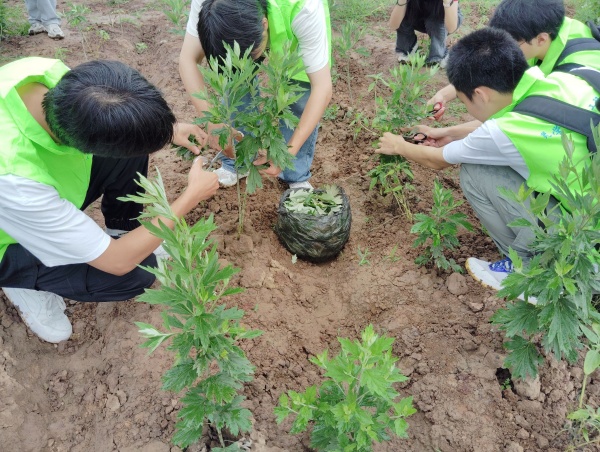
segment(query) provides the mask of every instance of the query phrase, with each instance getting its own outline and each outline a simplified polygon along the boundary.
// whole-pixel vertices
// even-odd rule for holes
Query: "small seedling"
[[[337,115],[339,111],[339,105],[337,104],[330,104],[326,109],[324,113],[323,118],[324,120],[333,121],[337,119]]]
[[[408,425],[406,418],[417,411],[412,405],[412,396],[398,400],[401,396],[394,388],[395,384],[408,380],[396,367],[397,358],[393,357],[391,347],[394,339],[376,335],[370,324],[361,334],[362,341],[337,338],[341,345],[341,353],[329,360],[327,350],[309,360],[324,370],[326,379],[320,387],[310,386],[303,394],[293,391],[280,395],[279,404],[275,409],[277,423],[281,423],[290,415],[295,417],[290,433],[300,433],[312,426],[310,446],[318,451],[350,451],[371,452],[373,443],[390,440],[390,432],[401,438],[407,438]]]
[[[389,254],[390,255],[386,256],[386,259],[393,263],[398,261],[402,259],[402,257],[396,254],[398,250],[398,246],[396,243],[392,249]]]
[[[334,185],[325,185],[322,190],[310,190],[304,189],[291,191],[284,205],[288,211],[301,213],[316,216],[323,216],[338,212],[342,210],[343,200],[339,188]]]
[[[361,250],[361,249],[360,245],[357,249],[357,252],[359,260],[359,266],[370,265],[370,260],[369,262],[368,257],[372,254],[366,246],[364,250]]]
[[[350,105],[354,106],[354,100],[352,88],[352,77],[350,71],[351,50],[363,56],[368,56],[369,52],[363,47],[356,46],[362,38],[367,30],[364,27],[351,20],[343,22],[344,25],[341,28],[339,37],[334,39],[333,44],[338,53],[340,59],[341,59],[345,62],[344,66],[345,80],[348,90]]]
[[[104,30],[100,29],[98,32],[99,37],[104,41],[109,41],[110,39],[110,34]]]
[[[160,0],[163,7],[162,11],[175,27],[168,30],[174,34],[183,36],[185,33],[185,27],[184,25],[187,19],[188,15],[190,0]]]
[[[139,43],[135,43],[136,52],[139,54],[140,54],[144,53],[147,49],[148,48],[147,44],[142,42],[137,42]]]
[[[64,62],[66,57],[69,52],[69,49],[61,47],[57,47],[54,55],[55,59],[58,59]]]
[[[419,235],[413,244],[413,248],[427,244],[423,253],[415,259],[415,263],[419,265],[435,264],[438,269],[462,272],[462,268],[452,259],[447,259],[444,253],[457,247],[459,243],[457,233],[459,226],[471,231],[473,227],[467,220],[466,214],[460,213],[451,213],[458,207],[462,205],[464,201],[455,201],[451,190],[445,189],[438,180],[434,180],[433,203],[430,215],[419,213],[415,215],[416,222],[412,227],[410,232]]]

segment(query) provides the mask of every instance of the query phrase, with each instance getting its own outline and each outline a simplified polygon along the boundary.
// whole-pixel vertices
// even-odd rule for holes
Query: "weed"
[[[412,227],[410,232],[419,235],[413,244],[413,248],[427,244],[423,253],[414,260],[417,265],[425,265],[433,262],[436,267],[445,271],[450,270],[462,273],[462,268],[452,259],[448,259],[444,256],[445,251],[453,249],[459,245],[457,234],[459,226],[472,232],[473,226],[467,221],[465,213],[452,213],[456,208],[463,204],[461,200],[455,201],[451,190],[443,188],[439,180],[434,180],[433,203],[430,216],[419,212],[415,216],[416,222]]]
[[[168,203],[161,177],[159,172],[156,181],[150,181],[141,175],[138,183],[146,192],[120,199],[144,204],[147,210],[140,217],[141,223],[154,235],[164,240],[163,246],[173,259],[159,262],[156,268],[148,267],[144,268],[155,275],[160,283],[159,289],[148,289],[138,299],[149,304],[165,306],[166,310],[162,314],[164,332],[149,324],[136,322],[140,332],[147,340],[143,345],[152,352],[164,342],[170,340],[169,350],[174,353],[174,364],[162,377],[164,391],[184,392],[173,442],[184,448],[201,438],[204,423],[208,422],[216,431],[222,447],[226,447],[221,432],[226,427],[233,435],[251,430],[250,412],[241,406],[244,399],[238,392],[244,383],[252,380],[254,369],[237,343],[242,340],[257,337],[262,332],[246,329],[239,324],[245,312],[236,308],[227,308],[221,301],[222,297],[241,292],[241,288],[228,288],[229,281],[238,270],[229,265],[221,267],[214,242],[208,239],[210,233],[216,229],[212,216],[207,219],[201,219],[191,227],[173,214]],[[162,217],[173,221],[176,227],[172,230],[159,220],[159,226],[152,225],[150,218]]]
[[[391,194],[407,219],[412,222],[413,216],[408,200],[407,196],[409,192],[414,190],[414,186],[411,183],[414,177],[408,161],[400,156],[390,156],[381,154],[379,158],[379,164],[367,174],[370,179],[370,190],[378,186],[381,195],[386,195]]]
[[[140,54],[144,53],[147,49],[148,48],[147,44],[142,42],[137,42],[139,43],[135,43],[135,48],[137,53]]]
[[[583,404],[587,382],[590,375],[600,368],[600,323],[593,323],[590,329],[582,326],[581,329],[588,341],[588,349],[585,356],[584,363],[584,377],[578,407],[576,411],[570,413],[567,417],[577,425],[577,436],[579,444],[573,445],[567,450],[574,450],[594,444],[600,444],[600,407],[584,406]],[[595,438],[590,439],[590,433],[594,434]]]
[[[80,30],[82,29],[84,25],[88,23],[88,19],[87,16],[91,11],[87,6],[74,3],[69,3],[68,5],[69,9],[61,15],[67,20],[67,22],[69,25]]]
[[[596,0],[571,0],[567,3],[571,3],[575,11],[575,18],[585,22],[591,20],[597,23],[600,23],[600,3]]]
[[[17,6],[9,6],[3,0],[0,4],[0,40],[10,36],[24,36],[28,34],[29,26],[28,21],[24,19],[23,10]]]
[[[339,111],[339,105],[337,104],[330,104],[326,109],[324,113],[323,118],[325,120],[334,121],[337,119],[337,115]]]
[[[98,34],[102,41],[106,41],[105,42],[110,40],[110,34],[104,30],[103,29],[99,29],[101,30],[98,30]]]
[[[339,23],[344,23],[350,21],[361,23],[365,23],[367,19],[373,17],[380,20],[384,20],[389,12],[390,4],[387,0],[333,0],[330,7],[331,12],[332,22]]]
[[[175,27],[169,30],[172,33],[183,36],[185,33],[185,26],[188,16],[190,0],[159,0],[163,8],[163,12]]]
[[[384,258],[386,259],[393,263],[398,261],[402,259],[402,257],[397,255],[398,250],[398,246],[397,244],[391,249],[390,253]]]
[[[508,339],[504,346],[510,351],[505,363],[518,378],[536,375],[543,358],[539,352],[536,343],[541,340],[541,346],[559,360],[564,356],[572,363],[579,357],[577,352],[583,345],[581,338],[585,331],[585,327],[600,317],[592,302],[592,293],[600,291],[600,278],[597,267],[600,257],[598,224],[600,220],[600,158],[598,153],[590,154],[583,162],[573,162],[573,142],[563,134],[563,145],[567,154],[557,173],[551,180],[554,194],[561,204],[554,209],[547,209],[550,196],[549,192],[532,198],[533,190],[522,187],[516,194],[507,190],[500,191],[503,196],[525,206],[529,199],[529,217],[513,222],[508,226],[530,228],[535,236],[530,248],[534,256],[528,265],[524,265],[520,257],[511,249],[509,254],[513,262],[514,272],[508,275],[498,296],[514,300],[494,314],[491,321],[504,330]],[[600,146],[600,126],[593,130],[597,148]],[[524,301],[518,297],[530,298],[535,296],[536,304]]]
[[[55,59],[58,59],[64,62],[67,56],[67,55],[70,51],[69,49],[61,47],[57,47],[54,55]]]
[[[389,439],[389,430],[402,439],[407,437],[408,424],[405,418],[415,413],[416,409],[412,405],[412,396],[396,401],[401,395],[394,389],[393,384],[409,380],[400,373],[395,364],[397,360],[392,354],[391,347],[394,339],[376,335],[371,324],[361,334],[362,341],[337,338],[341,345],[341,352],[330,361],[327,351],[310,359],[312,363],[325,370],[326,379],[320,387],[310,386],[303,394],[293,391],[280,395],[279,404],[275,409],[277,423],[281,423],[290,415],[295,416],[290,433],[304,432],[311,423],[312,427],[310,446],[318,451],[355,451],[368,452],[372,450],[372,444]]]
[[[370,265],[370,260],[369,262],[368,257],[372,254],[366,246],[364,250],[361,250],[361,249],[360,245],[357,249],[357,252],[359,260],[359,266]]]
[[[365,28],[352,21],[348,21],[343,24],[340,31],[341,33],[340,37],[335,38],[333,44],[338,53],[339,58],[343,60],[345,64],[344,65],[345,79],[348,90],[350,105],[354,107],[354,99],[352,89],[352,77],[350,73],[350,67],[351,51],[354,51],[364,56],[368,56],[369,52],[363,47],[358,47],[357,44],[364,35],[365,33]]]

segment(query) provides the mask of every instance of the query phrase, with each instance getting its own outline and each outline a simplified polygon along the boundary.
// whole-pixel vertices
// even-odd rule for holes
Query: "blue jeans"
[[[448,51],[446,45],[447,32],[443,18],[440,20],[433,17],[422,17],[413,22],[408,18],[404,18],[400,26],[397,30],[396,48],[396,52],[401,52],[408,55],[417,43],[417,37],[415,31],[417,31],[428,34],[430,38],[430,43],[427,63],[439,63],[445,56]],[[459,8],[458,13],[458,24],[457,29],[461,25],[463,17]]]
[[[308,137],[293,160],[293,167],[282,171],[278,177],[285,182],[290,183],[307,181],[311,176],[310,168],[313,160],[318,133],[318,124]],[[308,83],[299,82],[299,84],[308,90],[303,92],[303,96],[295,103],[291,105],[291,109],[294,115],[300,118],[306,106],[311,91]],[[279,127],[287,143],[293,135],[294,129],[289,128],[281,121]],[[222,166],[229,171],[235,172],[234,164],[236,160],[225,157],[222,160]],[[250,94],[242,100],[243,105],[249,105],[251,100]],[[241,126],[238,130],[246,134],[246,132]]]

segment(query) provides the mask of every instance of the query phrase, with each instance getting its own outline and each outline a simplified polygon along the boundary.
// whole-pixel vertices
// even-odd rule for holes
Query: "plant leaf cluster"
[[[451,250],[460,245],[457,236],[458,229],[462,227],[469,231],[473,231],[473,226],[469,223],[465,214],[459,212],[451,213],[457,208],[463,204],[462,200],[455,201],[451,190],[444,188],[437,178],[434,182],[433,197],[433,204],[430,216],[419,212],[415,216],[416,222],[412,227],[410,232],[419,235],[413,244],[413,248],[426,245],[423,253],[414,260],[417,265],[426,265],[432,262],[438,268],[446,271],[450,270],[462,273],[462,268],[452,259],[446,259],[445,251]]]
[[[381,154],[379,160],[379,164],[368,172],[367,176],[370,178],[370,190],[378,187],[381,195],[386,195],[391,194],[404,214],[407,219],[411,222],[413,215],[407,197],[408,192],[414,190],[414,186],[411,183],[414,177],[410,164],[406,159],[400,156],[392,156]]]
[[[597,152],[581,162],[573,162],[573,142],[563,134],[563,144],[567,155],[551,182],[552,189],[560,204],[552,209],[548,208],[550,196],[547,192],[534,198],[532,190],[523,187],[516,193],[502,191],[503,196],[528,208],[529,217],[515,221],[510,225],[529,228],[535,237],[530,247],[535,256],[526,266],[512,249],[510,253],[515,271],[504,280],[503,289],[497,294],[513,301],[495,313],[491,320],[505,331],[509,340],[505,345],[510,352],[506,362],[514,376],[523,378],[527,375],[535,376],[543,358],[537,346],[539,340],[544,351],[554,354],[559,361],[563,357],[572,362],[578,358],[577,351],[583,347],[582,338],[585,326],[600,320],[600,315],[592,303],[592,293],[600,291],[600,273],[598,269],[600,258],[600,161]],[[535,304],[516,299],[522,295],[527,300],[534,298]],[[597,130],[595,130],[596,145],[600,144]]]
[[[395,364],[397,360],[390,351],[394,339],[376,335],[371,324],[361,334],[362,341],[338,338],[342,351],[336,356],[329,360],[327,351],[315,357],[311,358],[311,362],[325,370],[326,379],[320,387],[311,386],[302,393],[291,391],[280,396],[279,405],[275,409],[278,424],[291,415],[295,418],[290,433],[301,433],[312,425],[310,446],[319,451],[356,451],[367,452],[372,450],[373,443],[390,439],[390,432],[402,438],[407,438],[408,423],[405,418],[417,412],[412,403],[412,396],[400,399],[400,395],[393,387],[394,383],[405,382],[408,378],[400,373]]]
[[[284,205],[288,211],[303,213],[308,215],[319,216],[327,215],[341,211],[343,202],[339,188],[334,185],[325,185],[322,190],[308,190],[304,189],[291,191]]]
[[[160,260],[156,268],[143,267],[156,276],[161,285],[158,289],[148,289],[137,299],[146,303],[164,306],[162,330],[150,324],[136,322],[140,332],[147,340],[142,346],[153,351],[166,341],[171,341],[167,347],[175,356],[173,365],[163,376],[163,390],[184,392],[173,442],[184,448],[201,438],[204,423],[208,422],[219,434],[226,427],[233,435],[249,431],[251,413],[241,405],[245,397],[238,394],[244,383],[252,380],[254,369],[238,344],[241,340],[254,338],[262,333],[256,330],[248,330],[240,324],[245,311],[235,308],[229,308],[222,304],[222,297],[241,292],[241,289],[227,287],[231,277],[239,271],[230,266],[220,267],[215,244],[208,237],[216,228],[212,217],[201,219],[191,227],[173,214],[168,203],[159,172],[156,181],[150,181],[140,175],[139,185],[146,191],[122,199],[141,203],[147,208],[140,218],[141,223],[154,235],[164,240],[163,247],[173,259],[169,261]],[[159,220],[159,226],[152,224],[148,219],[161,217],[174,221],[176,226],[172,230]]]

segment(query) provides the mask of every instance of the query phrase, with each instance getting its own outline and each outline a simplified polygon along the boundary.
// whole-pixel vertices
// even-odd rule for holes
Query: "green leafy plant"
[[[139,42],[135,43],[135,48],[137,53],[140,54],[144,53],[147,50],[148,46],[146,43],[142,42]]]
[[[593,323],[590,329],[582,325],[581,329],[588,341],[587,345],[588,349],[585,356],[583,369],[584,371],[584,377],[578,407],[576,411],[570,413],[567,417],[574,422],[577,427],[576,435],[577,439],[577,444],[572,445],[568,450],[574,450],[594,444],[600,444],[600,407],[584,406],[584,401],[586,385],[590,375],[600,368],[600,323]]]
[[[57,59],[59,59],[64,62],[66,58],[68,53],[69,53],[69,49],[62,47],[57,47],[55,51],[54,57]]]
[[[384,258],[386,259],[393,263],[403,259],[402,257],[397,254],[398,252],[398,246],[397,244],[391,249],[390,253]]]
[[[451,190],[444,188],[437,178],[434,182],[433,197],[433,204],[430,215],[419,213],[415,215],[416,222],[412,227],[410,232],[419,235],[413,244],[413,248],[426,245],[423,253],[414,260],[417,265],[426,265],[432,262],[438,269],[462,272],[462,268],[452,259],[447,259],[444,253],[457,247],[459,243],[457,236],[458,229],[462,227],[469,231],[473,231],[473,226],[469,223],[465,214],[459,212],[451,213],[463,204],[462,200],[455,200]]]
[[[24,36],[28,34],[29,24],[23,15],[22,9],[16,6],[11,6],[4,2],[0,2],[0,40],[1,40],[9,36]]]
[[[557,208],[547,209],[550,195],[546,193],[532,198],[533,191],[522,186],[518,193],[502,191],[503,196],[520,204],[527,207],[530,217],[515,221],[510,225],[530,228],[535,236],[530,248],[534,256],[526,266],[512,249],[509,254],[513,262],[514,272],[508,275],[498,296],[514,300],[494,314],[491,321],[504,330],[508,340],[504,345],[510,352],[505,363],[513,375],[519,378],[537,375],[538,367],[544,360],[538,349],[539,342],[546,352],[551,353],[559,360],[564,357],[573,362],[578,358],[577,350],[583,347],[581,339],[585,326],[598,321],[600,315],[592,303],[592,292],[600,292],[600,275],[598,271],[600,235],[600,202],[600,159],[597,152],[581,162],[573,162],[573,142],[563,134],[563,140],[566,156],[557,173],[551,180],[554,193],[560,204]],[[600,144],[598,129],[594,129],[596,145]],[[529,303],[519,298],[534,302]]]
[[[163,12],[174,26],[169,31],[177,35],[183,36],[185,33],[185,25],[188,15],[190,0],[160,0]]]
[[[197,121],[202,124],[221,124],[210,133],[219,136],[219,145],[224,148],[231,143],[235,153],[235,168],[238,173],[248,173],[246,190],[242,195],[239,179],[237,184],[239,221],[238,232],[242,233],[247,195],[262,187],[262,181],[259,170],[267,167],[253,164],[260,152],[266,151],[266,160],[282,170],[293,167],[292,159],[287,143],[279,128],[281,122],[292,128],[297,125],[298,119],[292,112],[290,106],[301,98],[303,89],[290,78],[298,72],[298,53],[287,48],[280,52],[271,52],[268,56],[268,64],[257,65],[250,56],[251,48],[242,55],[239,46],[236,42],[233,48],[227,47],[227,54],[221,61],[211,57],[208,68],[200,68],[207,86],[212,89],[196,95],[208,101],[211,106],[204,116]],[[244,138],[238,143],[231,139],[236,135],[235,127],[245,130]],[[247,95],[250,99],[250,105],[245,105],[243,100]],[[257,72],[261,73],[262,84],[257,76]]]
[[[81,30],[88,22],[88,15],[91,10],[87,6],[74,3],[69,3],[68,5],[69,9],[63,12],[63,16],[67,21],[68,24],[73,27]]]
[[[101,28],[98,32],[99,37],[104,41],[109,41],[110,39],[110,34],[106,31],[102,29]]]
[[[337,119],[337,115],[339,110],[339,105],[337,104],[330,104],[326,109],[324,113],[323,118],[324,120],[333,121]]]
[[[173,214],[168,203],[159,172],[155,182],[140,176],[139,184],[146,193],[126,197],[123,201],[133,201],[146,205],[146,211],[140,217],[140,221],[151,233],[164,240],[163,247],[173,257],[170,261],[161,260],[156,268],[144,268],[156,276],[161,285],[156,289],[148,289],[139,297],[139,301],[162,306],[163,331],[150,324],[136,322],[140,332],[147,340],[142,346],[149,348],[151,353],[164,342],[171,341],[166,348],[174,354],[174,364],[163,376],[163,389],[177,393],[184,391],[181,401],[183,405],[179,413],[173,442],[184,448],[200,439],[205,421],[216,431],[223,448],[225,444],[221,431],[226,428],[234,435],[251,430],[250,412],[240,405],[245,398],[237,393],[244,383],[252,380],[254,369],[239,346],[240,341],[257,337],[262,332],[255,330],[248,330],[240,324],[244,311],[222,304],[222,298],[240,292],[241,289],[227,287],[231,277],[239,271],[230,266],[220,267],[215,244],[208,237],[216,228],[212,217],[201,219],[191,227]],[[175,221],[174,231],[159,221],[159,226],[153,225],[148,219],[162,217]],[[233,445],[227,450],[235,450]]]
[[[357,248],[357,252],[359,260],[359,266],[370,265],[370,260],[369,262],[368,257],[372,254],[366,246],[364,250],[362,250],[360,246]]]
[[[415,413],[416,409],[412,405],[412,396],[400,399],[400,394],[392,387],[396,383],[405,381],[409,379],[400,373],[395,364],[397,360],[392,354],[391,347],[394,340],[374,333],[374,328],[370,324],[361,334],[362,341],[337,338],[341,346],[340,354],[329,360],[327,351],[309,360],[324,370],[326,379],[320,387],[311,386],[303,393],[291,391],[279,397],[279,406],[274,409],[279,424],[291,415],[295,417],[291,429],[291,433],[304,432],[311,423],[312,427],[310,446],[319,451],[355,451],[366,452],[371,451],[374,442],[381,442],[390,439],[390,432],[402,438],[407,438],[408,423],[405,418]]]
[[[422,99],[426,82],[431,79],[437,71],[437,66],[425,70],[425,57],[419,54],[413,54],[406,65],[394,65],[386,76],[380,73],[368,76],[374,80],[368,88],[369,92],[374,91],[376,108],[371,127],[374,135],[380,136],[387,132],[402,134],[402,128],[409,127],[415,122],[426,116],[426,108]],[[414,189],[412,183],[413,175],[409,162],[401,156],[389,156],[381,154],[379,158],[378,165],[367,174],[370,179],[370,190],[378,187],[381,195],[392,194],[395,200],[407,219],[412,222],[413,217],[408,198],[408,193]]]
[[[333,44],[334,48],[337,52],[339,59],[344,60],[344,68],[345,80],[348,90],[350,105],[354,106],[354,100],[352,88],[352,76],[350,72],[350,68],[351,52],[355,52],[362,56],[369,56],[370,54],[366,48],[357,46],[358,42],[362,39],[366,31],[364,27],[352,20],[348,21],[344,21],[340,30],[340,35],[333,40]]]
[[[340,211],[342,207],[343,201],[339,188],[334,185],[325,185],[322,190],[312,190],[304,189],[291,191],[284,205],[288,211],[304,213],[304,214],[318,216],[326,215]]]

